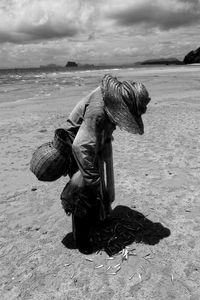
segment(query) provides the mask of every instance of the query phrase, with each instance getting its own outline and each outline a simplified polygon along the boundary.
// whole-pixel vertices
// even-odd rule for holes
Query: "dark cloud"
[[[174,45],[175,44],[171,41],[167,41],[169,40],[160,42],[160,44],[170,46],[170,45]]]
[[[30,25],[22,24],[20,29],[19,27],[19,32],[26,35],[30,37],[31,40],[50,39],[65,37],[70,37],[74,36],[78,33],[78,29],[75,25],[71,24],[72,25],[64,24],[54,24],[49,20],[43,24],[39,25]]]
[[[86,30],[92,21],[96,6],[91,6],[91,0],[56,0],[58,1],[50,0],[0,0],[0,43],[10,42],[11,43],[21,44],[32,43],[44,40],[58,39],[68,37],[73,37]]]
[[[179,2],[187,3],[191,5],[199,5],[199,0],[179,0]]]
[[[78,33],[78,29],[77,28],[72,26],[68,26],[61,28],[54,26],[52,26],[47,23],[39,26],[32,26],[21,28],[17,32],[9,31],[4,31],[0,30],[0,43],[9,42],[19,44],[25,43],[35,42],[43,40],[49,40],[68,37],[72,37],[76,35]]]
[[[144,3],[137,7],[127,7],[127,8],[117,12],[116,11],[108,14],[108,17],[114,19],[118,25],[129,26],[137,24],[145,24],[152,27],[156,27],[164,30],[168,30],[170,29],[193,24],[200,22],[200,9],[198,5],[199,2],[195,0],[191,1],[185,0],[180,0],[183,2],[187,2],[189,5],[178,7],[174,6],[174,7],[161,6],[151,3]]]
[[[8,42],[13,43],[20,43],[21,39],[18,35],[19,34],[13,34],[12,32],[0,30],[0,43],[4,43]]]

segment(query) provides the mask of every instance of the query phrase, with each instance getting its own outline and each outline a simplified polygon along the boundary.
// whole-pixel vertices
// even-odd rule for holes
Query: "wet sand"
[[[44,98],[17,103],[1,104],[0,109],[1,164],[0,185],[0,299],[46,300],[53,299],[110,299],[165,300],[169,299],[194,300],[200,299],[200,242],[199,238],[200,224],[200,154],[200,66],[183,66],[128,70],[118,70],[110,72],[120,79],[130,79],[143,82],[149,91],[152,100],[144,117],[145,132],[143,136],[131,135],[119,130],[115,130],[113,143],[116,199],[112,209],[122,205],[140,213],[154,224],[159,223],[171,233],[165,237],[160,236],[155,243],[142,241],[130,244],[128,249],[133,249],[134,255],[128,256],[128,260],[122,260],[122,254],[116,255],[112,261],[104,251],[87,256],[82,254],[76,249],[69,249],[61,242],[71,231],[71,218],[65,215],[60,203],[60,193],[69,178],[63,177],[52,183],[39,182],[29,170],[29,163],[33,150],[44,142],[52,140],[55,128],[64,127],[66,118],[76,103],[96,86],[105,71],[94,72],[89,86],[82,84],[57,90]],[[117,273],[114,268],[119,263],[121,268]],[[90,80],[88,72],[85,80]]]

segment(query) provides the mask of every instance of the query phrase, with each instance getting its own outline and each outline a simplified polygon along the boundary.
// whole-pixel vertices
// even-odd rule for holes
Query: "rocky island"
[[[76,62],[72,61],[68,61],[66,65],[67,68],[71,68],[78,67],[78,64]]]
[[[184,58],[184,62],[185,64],[189,64],[200,63],[200,47],[195,50],[190,51]]]

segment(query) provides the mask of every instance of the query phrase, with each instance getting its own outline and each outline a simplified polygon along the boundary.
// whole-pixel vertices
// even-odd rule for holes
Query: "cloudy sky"
[[[182,60],[187,52],[200,46],[200,0],[0,0],[0,68],[37,66],[52,63],[65,65],[68,60],[73,60],[79,63],[108,64],[132,63],[142,60],[159,57],[176,57]]]

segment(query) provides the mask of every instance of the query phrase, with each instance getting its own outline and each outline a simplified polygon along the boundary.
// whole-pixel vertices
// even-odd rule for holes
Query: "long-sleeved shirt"
[[[67,121],[67,130],[73,142],[72,145],[72,151],[81,173],[83,177],[84,183],[85,185],[98,190],[100,189],[100,181],[99,158],[106,142],[110,139],[115,126],[109,119],[104,109],[104,102],[102,96],[100,86],[90,94],[78,103],[73,110],[69,117]]]

